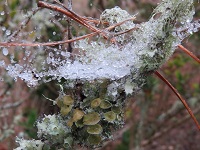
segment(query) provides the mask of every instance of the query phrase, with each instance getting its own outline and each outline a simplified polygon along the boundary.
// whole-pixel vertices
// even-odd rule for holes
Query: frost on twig
[[[97,146],[104,141],[111,137],[112,130],[122,127],[124,123],[123,118],[123,108],[126,97],[133,94],[143,86],[147,75],[153,72],[161,66],[173,53],[177,46],[181,41],[192,33],[197,31],[200,23],[196,22],[192,23],[194,13],[193,4],[193,0],[164,0],[154,11],[149,21],[139,24],[135,24],[130,20],[116,27],[110,31],[102,30],[110,36],[115,38],[115,43],[113,44],[99,35],[96,41],[91,41],[87,39],[83,39],[74,43],[75,49],[79,53],[70,53],[64,50],[61,45],[57,48],[43,47],[38,43],[39,54],[42,51],[48,51],[48,56],[42,58],[32,52],[30,64],[22,65],[16,62],[7,65],[2,61],[0,66],[6,69],[11,77],[16,78],[20,78],[26,82],[31,86],[36,86],[40,81],[47,82],[54,80],[65,79],[64,89],[68,90],[70,95],[63,93],[56,101],[60,109],[60,115],[45,116],[42,120],[38,122],[38,128],[48,130],[38,130],[38,136],[46,140],[54,140],[53,144],[63,148],[65,141],[70,141],[69,143],[89,145],[93,145]],[[110,26],[133,17],[132,15],[118,7],[105,10],[100,17],[101,22]],[[59,139],[55,139],[58,130],[65,134],[60,134]],[[134,28],[136,29],[124,34],[117,34],[131,29]],[[47,122],[52,125],[56,124],[54,127],[46,126]],[[39,66],[36,65],[35,59],[39,60]],[[75,140],[68,139],[70,135]],[[66,122],[64,126],[58,124]],[[74,144],[68,144],[69,147]],[[59,130],[62,126],[62,130]]]

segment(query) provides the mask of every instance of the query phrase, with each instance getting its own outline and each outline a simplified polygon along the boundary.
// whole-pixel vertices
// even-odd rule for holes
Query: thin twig
[[[199,63],[200,63],[200,59],[198,58],[191,52],[187,49],[181,45],[178,45],[178,49],[179,48],[191,57],[196,61]]]
[[[200,126],[196,118],[188,105],[184,99],[178,92],[171,84],[172,83],[168,83],[170,82],[162,76],[158,71],[153,72],[163,81],[167,84],[176,95],[181,101],[185,107],[195,123],[198,129],[200,130]]]
[[[33,15],[34,15],[42,8],[37,8],[33,10],[31,15],[28,16],[27,20],[23,21],[17,31],[16,31],[9,37],[8,38],[7,42],[9,42],[13,39],[11,38],[15,38],[19,33],[22,29],[24,29],[29,22]]]
[[[81,18],[89,23],[91,23],[89,22],[93,23],[97,25],[101,23],[100,22],[98,19],[94,19],[90,17],[83,17]]]
[[[182,124],[188,120],[188,118],[189,120],[191,116],[189,114],[187,115],[183,118],[182,119],[177,121],[174,125],[173,123],[172,125],[167,127],[156,133],[151,137],[148,139],[144,140],[141,142],[141,146],[146,146],[153,142],[154,141],[167,133],[169,133],[170,130]],[[200,112],[200,108],[199,108],[195,110],[194,113],[194,114],[198,114]]]
[[[99,24],[99,21],[90,19],[86,17],[78,16],[79,18],[84,20],[88,22],[92,22],[96,24]],[[68,10],[73,11],[71,10],[65,6],[65,5],[60,2],[56,0],[54,0],[56,3],[60,5],[68,11]],[[68,7],[72,6],[72,0],[68,0]]]
[[[82,25],[86,27],[92,31],[94,32],[98,32],[101,33],[102,31],[95,27],[90,24],[84,20],[81,18],[83,17],[81,17],[72,11],[68,9],[65,6],[65,9],[64,9],[60,7],[46,2],[40,1],[38,3],[38,7],[41,7],[53,10],[61,13],[64,14],[69,17],[76,21]]]
[[[54,42],[40,43],[16,43],[12,42],[14,43],[10,43],[4,42],[0,43],[0,46],[8,47],[13,46],[29,46],[33,47],[42,46],[53,46],[67,43],[76,41],[86,38],[91,37],[98,34],[97,32],[95,32],[82,36],[80,36],[76,38],[70,40],[58,41]]]
[[[25,100],[20,100],[22,101],[18,101],[13,103],[9,103],[2,106],[0,106],[0,110],[8,109],[15,108],[21,105],[24,101]]]
[[[135,18],[136,17],[132,17],[130,18],[129,18],[121,22],[114,24],[113,25],[106,28],[106,30],[111,30],[117,26],[119,26],[123,24],[128,21],[134,20]],[[125,30],[124,33],[126,32]],[[131,29],[130,28],[130,30],[131,30]]]
[[[100,33],[97,32],[95,32],[81,36],[79,36],[79,37],[68,40],[60,41],[53,42],[41,43],[13,43],[15,42],[10,43],[4,42],[0,43],[0,46],[8,47],[15,46],[29,46],[33,47],[42,46],[52,46],[68,43],[73,42],[84,39],[84,38],[88,38],[96,35]],[[111,30],[117,26],[118,26],[126,22],[127,21],[129,21],[135,19],[134,17],[132,18],[130,18],[119,23],[117,23],[107,28],[106,28],[103,30],[101,31],[105,31],[103,32]],[[131,29],[126,31],[122,33],[119,34],[124,34],[124,33],[132,31],[133,29],[137,29],[138,28],[133,28]],[[117,32],[116,34],[118,34]]]
[[[68,17],[67,21],[68,23],[67,29],[68,31],[68,38],[69,40],[72,39],[72,35],[71,31],[72,29],[72,25],[71,18]],[[72,11],[72,0],[68,0],[68,9]],[[71,53],[73,49],[72,47],[72,43],[69,43],[68,46],[67,51]]]
[[[71,23],[71,18],[69,17],[67,17],[67,38],[68,40],[72,39],[71,28],[72,24]],[[59,1],[55,0],[53,1],[60,5],[68,11],[68,10],[72,11],[72,0],[68,0],[68,7],[67,7]],[[72,43],[68,43],[67,51],[71,53],[72,51]]]
[[[130,32],[140,28],[136,27],[133,27],[135,28],[132,28],[128,30],[120,32],[114,34],[114,36],[117,36]]]

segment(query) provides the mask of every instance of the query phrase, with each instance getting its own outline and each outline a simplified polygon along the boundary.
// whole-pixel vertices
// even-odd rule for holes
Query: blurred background
[[[114,134],[113,140],[105,143],[101,150],[192,150],[196,150],[200,149],[200,135],[198,130],[193,121],[189,116],[182,104],[171,90],[157,77],[153,75],[148,78],[147,83],[144,87],[138,94],[131,97],[125,109],[125,123],[124,128]],[[44,95],[49,98],[53,99],[57,98],[59,89],[58,85],[54,82],[44,83],[35,88],[28,87],[23,81],[19,80],[15,81],[6,75],[6,72],[0,68],[1,83],[0,81],[0,150],[10,150],[16,147],[15,137],[33,138],[37,138],[37,131],[34,124],[38,117],[48,114],[58,113],[58,109],[51,102],[44,98]],[[187,101],[200,123],[200,65],[180,50],[177,49],[169,61],[160,68],[159,70],[176,88]],[[126,10],[131,14],[137,14],[136,23],[147,21],[156,5],[161,0],[72,0],[72,9],[80,15],[98,19],[102,11],[108,8],[118,6]],[[64,22],[54,22],[61,16],[57,15],[49,16],[51,12],[47,14],[38,12],[43,18],[38,23],[31,19],[19,33],[23,33],[18,38],[19,41],[25,38],[32,42],[37,41],[41,42],[63,40],[67,34],[65,30],[68,24]],[[17,30],[22,22],[27,16],[36,6],[35,0],[0,0],[0,38],[2,42],[9,37],[12,32]],[[182,43],[200,59],[200,32],[192,35]],[[71,32],[72,36],[82,35],[90,32],[76,23],[72,21]],[[16,61],[22,59],[26,52],[16,51],[13,56]],[[194,20],[200,18],[200,4],[196,2],[195,5],[196,12]],[[0,59],[10,61],[11,54],[5,55],[2,50],[0,53]],[[62,3],[67,4],[68,0],[61,0]],[[20,63],[26,63],[27,59]],[[41,24],[39,29],[35,28]],[[67,47],[70,45],[64,45]],[[40,55],[46,55],[45,53]]]

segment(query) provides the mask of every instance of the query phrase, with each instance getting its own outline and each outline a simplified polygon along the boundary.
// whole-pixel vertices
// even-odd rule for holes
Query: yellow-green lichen
[[[88,140],[89,144],[93,145],[97,145],[101,142],[101,138],[102,139],[100,135],[89,135]]]
[[[113,111],[109,111],[109,112],[104,113],[104,117],[106,121],[111,122],[112,122],[116,119],[116,115]]]
[[[92,108],[97,108],[101,103],[101,99],[99,98],[92,100],[91,105]]]
[[[75,102],[74,101],[71,96],[67,95],[66,94],[63,98],[63,104],[66,105],[71,105]]]
[[[116,106],[114,106],[110,109],[116,114],[120,114],[121,112],[121,108]]]
[[[100,120],[100,115],[96,112],[92,112],[90,113],[89,113],[85,115],[84,114],[83,123],[85,125],[93,125],[97,124]]]
[[[105,109],[107,109],[111,107],[113,105],[108,101],[102,101],[100,105],[100,108]]]
[[[64,116],[66,115],[71,111],[72,107],[73,106],[65,106],[61,107],[60,113]]]
[[[100,126],[102,125],[97,124],[96,125],[92,125],[87,127],[87,132],[90,134],[100,134],[103,130],[104,129]]]
[[[81,119],[82,119],[83,115],[84,117],[84,112],[78,109],[75,109],[73,113],[73,121],[76,122]]]

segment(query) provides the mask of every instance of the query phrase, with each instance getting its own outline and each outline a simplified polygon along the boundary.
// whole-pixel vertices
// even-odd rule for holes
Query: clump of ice
[[[126,20],[134,17],[134,16],[129,14],[126,10],[123,10],[119,7],[117,6],[111,9],[106,9],[105,12],[104,10],[100,16],[100,20],[102,23],[109,24],[109,26],[118,23],[122,22]],[[134,21],[129,21],[125,22],[125,23],[114,28],[114,31],[117,32],[121,31],[128,30],[134,27],[136,25],[132,22]]]
[[[6,66],[4,65],[10,76],[16,79],[19,77],[30,85],[36,86],[38,81],[42,80],[46,82],[57,79],[59,80],[63,78],[67,80],[79,80],[79,79],[88,81],[102,79],[108,79],[112,81],[118,81],[122,78],[128,78],[133,81],[143,74],[153,71],[162,65],[172,54],[177,46],[189,33],[197,31],[197,28],[200,26],[198,22],[193,24],[191,23],[194,13],[192,0],[174,1],[167,1],[165,0],[155,9],[153,14],[149,21],[141,24],[134,24],[133,21],[128,21],[121,25],[116,27],[112,32],[112,34],[122,31],[126,31],[134,27],[138,28],[127,34],[120,35],[115,37],[120,44],[112,44],[107,41],[105,42],[100,38],[96,41],[89,41],[86,39],[75,42],[75,48],[79,50],[79,54],[74,54],[73,59],[70,53],[61,48],[55,49],[54,53],[51,52],[46,58],[44,56],[40,57],[41,56],[31,58],[31,63],[24,66],[17,63],[13,63]],[[106,22],[110,25],[121,22],[132,17],[129,13],[116,6],[115,8],[105,10],[100,17],[101,22]],[[33,20],[38,19],[38,23],[44,21],[36,15]],[[40,62],[39,61],[40,67],[33,65],[39,62],[33,60],[43,60],[44,61]],[[45,50],[48,52],[49,48],[39,47],[37,48]],[[182,29],[188,29],[186,32],[182,33]],[[8,53],[4,50],[5,55]],[[131,89],[127,91],[130,93]],[[122,43],[127,40],[128,42]],[[48,80],[44,79],[48,77]]]

